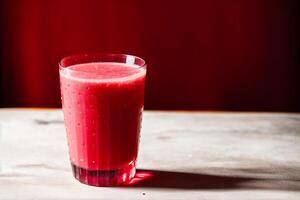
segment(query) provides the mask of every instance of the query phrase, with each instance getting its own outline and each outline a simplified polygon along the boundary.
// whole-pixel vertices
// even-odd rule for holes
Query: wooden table
[[[67,146],[61,110],[42,109],[0,109],[1,133],[2,131],[1,154],[2,170],[0,174],[0,200],[17,199],[116,199],[229,199],[300,199],[300,114],[256,113],[200,112],[168,112],[148,111],[144,112],[144,116],[137,175],[137,184],[130,187],[106,188],[100,188],[84,185],[76,181],[72,176],[68,159]]]

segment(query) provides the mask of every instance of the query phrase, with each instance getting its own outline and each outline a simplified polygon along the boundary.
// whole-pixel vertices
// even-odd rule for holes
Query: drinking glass
[[[98,53],[69,56],[64,58],[59,62],[59,66],[61,97],[68,143],[70,160],[74,177],[81,182],[89,185],[98,186],[114,186],[123,184],[130,181],[134,177],[139,143],[142,117],[142,113],[144,106],[144,89],[146,73],[146,64],[144,60],[136,56],[121,54],[113,54]]]

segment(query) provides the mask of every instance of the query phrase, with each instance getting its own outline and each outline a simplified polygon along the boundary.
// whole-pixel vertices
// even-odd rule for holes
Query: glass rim
[[[73,70],[68,68],[69,66],[76,65],[74,64],[67,65],[62,62],[64,62],[69,59],[73,59],[77,62],[79,58],[88,58],[95,59],[103,57],[120,58],[126,58],[126,62],[110,61],[94,61],[95,62],[103,62],[103,63],[107,62],[111,62],[129,64],[138,66],[138,68],[142,68],[146,69],[147,64],[146,64],[145,60],[140,57],[133,55],[129,54],[117,53],[107,53],[99,52],[96,52],[92,53],[87,53],[77,54],[66,56],[60,59],[60,60],[58,63],[59,69],[67,69],[73,71]],[[128,63],[127,62],[127,58],[131,58],[129,59],[131,62],[137,60],[142,64]],[[93,61],[92,61],[88,61],[86,62],[80,62],[76,64],[93,63]]]

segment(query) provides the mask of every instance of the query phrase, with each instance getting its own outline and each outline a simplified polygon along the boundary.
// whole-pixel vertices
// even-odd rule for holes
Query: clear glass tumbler
[[[62,105],[69,149],[69,154],[74,177],[83,183],[95,186],[113,186],[120,185],[129,181],[134,177],[139,142],[143,108],[144,106],[144,89],[146,73],[146,64],[144,60],[135,56],[120,54],[104,54],[98,53],[94,54],[75,55],[63,58],[59,64],[60,81]]]

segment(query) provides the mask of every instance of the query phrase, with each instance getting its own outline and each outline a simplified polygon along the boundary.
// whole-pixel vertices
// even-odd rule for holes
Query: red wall
[[[127,1],[119,0],[51,0],[1,0],[1,48],[0,105],[5,106],[45,106],[60,107],[58,71],[57,62],[62,56],[86,52],[109,52],[134,54],[145,58],[148,63],[148,75],[146,93],[146,109],[198,109],[223,110],[300,111],[299,105],[300,97],[298,82],[300,74],[297,55],[298,41],[298,30],[296,18],[297,7],[295,1],[281,0],[236,0],[188,1],[132,0]]]

